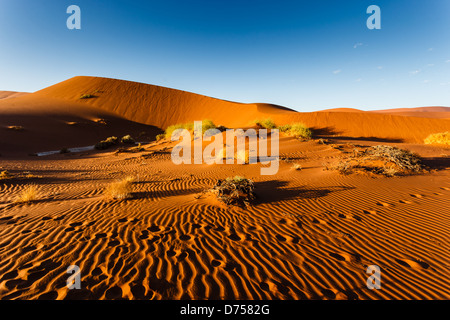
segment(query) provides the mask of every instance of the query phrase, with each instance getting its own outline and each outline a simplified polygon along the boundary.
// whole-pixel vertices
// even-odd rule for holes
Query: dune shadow
[[[339,186],[335,186],[312,188],[304,187],[286,188],[288,182],[284,181],[270,180],[272,181],[267,181],[255,183],[255,192],[257,196],[256,204],[268,203],[286,200],[301,199],[313,199],[323,197],[333,192],[336,192],[354,189],[354,187]]]
[[[441,170],[445,170],[449,168],[450,168],[450,158],[444,157],[425,157],[423,158],[422,159],[422,163],[426,166],[432,169]]]
[[[386,138],[372,137],[374,136],[368,137],[355,137],[340,135],[344,132],[338,131],[333,127],[312,127],[313,136],[317,138],[324,138],[336,140],[364,141],[380,142],[391,143],[401,143],[405,141],[403,139],[395,138]]]

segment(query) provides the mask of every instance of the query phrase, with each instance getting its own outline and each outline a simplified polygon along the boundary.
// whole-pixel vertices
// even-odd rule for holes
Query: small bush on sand
[[[126,135],[121,138],[121,143],[126,144],[135,144],[135,140],[130,136],[132,135]]]
[[[294,165],[293,163],[292,169],[297,170],[302,170],[302,166],[300,164],[296,163]]]
[[[267,129],[275,129],[276,127],[275,123],[272,119],[268,118],[269,119],[259,119],[254,121],[255,124],[260,127]]]
[[[117,144],[118,142],[118,138],[114,136],[111,136],[106,139],[102,141],[101,141],[95,145],[95,148],[99,150],[103,150],[108,148],[112,146]]]
[[[132,182],[133,184],[134,180],[128,177],[118,181],[114,182],[108,185],[105,189],[105,195],[109,198],[116,199],[120,200],[130,198],[131,196]]]
[[[218,180],[214,187],[210,189],[206,190],[206,192],[210,192],[216,195],[217,199],[221,201],[227,205],[249,205],[252,201],[256,199],[254,192],[254,182],[251,180],[240,176],[236,176],[232,178],[230,177],[223,180]]]
[[[286,125],[278,126],[278,130],[281,132],[285,133],[289,131],[290,130],[292,126],[288,124],[284,124]]]
[[[309,139],[312,137],[312,133],[311,131],[305,124],[301,123],[295,123],[291,125],[291,129],[288,131],[289,135],[293,136],[298,139]]]
[[[188,123],[171,125],[165,130],[165,134],[164,134],[166,139],[171,139],[172,134],[175,130],[180,129],[185,129],[191,132],[193,132],[194,128],[194,123],[192,122]],[[216,128],[212,120],[206,119],[207,120],[202,120],[202,133],[209,129],[213,129]]]
[[[431,134],[424,140],[425,145],[426,144],[433,144],[450,145],[450,132],[447,131],[447,132]]]
[[[82,94],[80,97],[80,99],[85,99],[94,98],[95,96],[91,94]]]
[[[26,186],[19,194],[16,201],[18,203],[26,203],[34,201],[38,199],[38,190],[37,186],[33,185],[28,185],[30,186]]]
[[[399,168],[412,171],[417,172],[422,170],[421,160],[419,156],[407,150],[400,149],[396,147],[384,145],[378,145],[368,149],[365,153],[366,154],[373,159],[379,159],[383,160],[387,162],[391,162],[398,166]]]
[[[294,124],[289,124],[283,125],[278,127],[279,131],[284,133],[290,136],[292,136],[298,139],[311,139],[312,135],[311,131],[305,124],[301,123],[292,123]]]
[[[409,151],[390,146],[382,145],[376,145],[378,146],[369,147],[362,151],[355,149],[351,155],[345,159],[339,161],[336,165],[332,166],[326,167],[327,170],[336,170],[342,174],[349,174],[356,171],[364,171],[391,177],[403,174],[408,174],[422,172],[424,171],[424,166],[422,165],[420,157]]]
[[[10,130],[17,131],[23,131],[24,129],[24,127],[22,126],[13,125],[6,127]]]

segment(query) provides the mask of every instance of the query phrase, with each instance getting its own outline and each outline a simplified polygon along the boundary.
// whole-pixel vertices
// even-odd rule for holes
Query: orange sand
[[[13,178],[0,181],[0,299],[7,299],[325,299],[449,299],[450,232],[450,165],[448,149],[423,144],[423,138],[431,133],[450,130],[450,120],[378,113],[332,111],[299,113],[275,105],[234,103],[167,88],[106,78],[76,77],[35,93],[0,100],[0,171],[7,170]],[[315,138],[323,137],[338,145],[350,142],[363,145],[390,144],[419,153],[431,168],[430,172],[413,176],[389,178],[357,174],[344,176],[334,171],[324,171],[324,164],[337,162],[345,153],[315,139],[304,143],[282,134],[280,140],[280,169],[275,176],[260,176],[261,164],[243,165],[174,165],[169,155],[175,143],[165,141],[153,142],[155,135],[170,124],[208,118],[216,123],[236,128],[250,126],[252,120],[268,117],[280,124],[302,121],[315,129]],[[249,208],[227,207],[202,191],[213,186],[217,180],[237,175],[255,180],[257,201]],[[28,153],[91,145],[111,135],[137,134],[146,131],[142,139],[149,142],[143,152],[115,154],[115,149],[32,158]],[[130,199],[110,200],[102,192],[112,182],[128,176],[136,177]],[[369,290],[366,286],[366,266],[376,264],[382,269],[382,290]],[[73,263],[81,268],[82,290],[66,289],[67,267]],[[28,204],[14,203],[18,195],[30,183],[38,187],[38,199]],[[81,94],[95,94],[94,98],[79,100]],[[302,171],[291,169],[294,163],[302,164]],[[10,125],[23,126],[19,131],[8,129]]]

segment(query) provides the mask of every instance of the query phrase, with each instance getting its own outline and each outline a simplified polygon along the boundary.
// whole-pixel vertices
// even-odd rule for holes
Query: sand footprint
[[[400,203],[406,204],[410,204],[413,202],[406,200],[399,200]]]
[[[374,210],[363,210],[363,213],[368,214],[373,214],[373,215],[378,213]]]
[[[410,196],[417,198],[423,198],[424,196],[425,195],[417,194],[410,194]]]

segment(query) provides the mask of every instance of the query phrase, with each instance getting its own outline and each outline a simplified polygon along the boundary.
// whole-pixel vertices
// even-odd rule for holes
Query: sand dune
[[[159,128],[130,121],[109,111],[64,100],[40,96],[33,94],[4,100],[0,100],[0,153],[4,156],[12,155],[17,156],[22,156],[38,152],[57,150],[64,148],[79,147],[91,145],[112,135],[122,136],[129,133],[138,138],[140,133],[145,132],[146,139],[154,139],[155,135],[160,132]]]
[[[34,93],[0,100],[0,173],[7,170],[0,180],[0,299],[350,299],[450,299],[450,282],[446,277],[450,263],[450,212],[450,163],[448,149],[423,144],[423,138],[430,133],[449,130],[450,120],[347,110],[301,113],[279,106],[259,103],[243,104],[216,99],[182,91],[126,81],[89,77],[76,77]],[[277,175],[261,176],[261,163],[247,165],[229,164],[174,165],[170,156],[175,143],[164,140],[155,143],[155,135],[170,124],[208,118],[230,127],[249,127],[252,120],[269,117],[279,124],[301,121],[312,127],[317,137],[328,137],[328,143],[315,139],[305,142],[284,135],[280,137],[280,166]],[[381,143],[398,146],[418,153],[429,167],[427,171],[412,175],[389,178],[369,173],[343,175],[326,167],[344,160],[353,149]],[[212,187],[218,180],[238,175],[255,181],[256,202],[247,207],[227,206],[203,191]],[[108,136],[130,134],[137,136],[145,130],[143,149],[136,153],[118,153],[116,148],[37,157],[27,156],[34,152],[90,145]],[[111,183],[130,176],[134,178],[128,198],[120,200],[109,199],[104,192]],[[382,271],[382,290],[368,290],[366,268],[370,265],[379,265]],[[82,290],[70,290],[66,287],[67,267],[75,264],[81,268]],[[37,187],[37,198],[27,203],[17,202],[18,196],[30,186]],[[79,99],[82,94],[92,94],[93,98]],[[293,170],[293,164],[301,165],[301,170]]]
[[[173,89],[126,81],[93,77],[75,77],[37,92],[36,95],[58,98],[104,109],[111,111],[129,120],[151,125],[165,129],[168,125],[207,118],[212,119],[215,123],[231,127],[245,127],[251,124],[255,119],[267,117],[273,118],[279,124],[283,124],[301,121],[325,134],[367,138],[374,137],[389,140],[399,140],[418,143],[431,133],[444,131],[450,127],[450,121],[439,119],[417,119],[391,115],[367,113],[363,112],[343,112],[338,110],[321,112],[296,112],[283,107],[266,104],[243,104],[221,100]],[[95,98],[80,100],[82,94],[93,94]]]
[[[12,98],[28,94],[28,93],[23,92],[7,91],[0,91],[0,100],[3,99]]]

